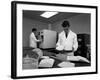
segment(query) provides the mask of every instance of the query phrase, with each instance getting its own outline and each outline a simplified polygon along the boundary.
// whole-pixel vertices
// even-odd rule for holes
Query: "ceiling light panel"
[[[49,18],[59,13],[57,12],[44,12],[44,13],[39,16],[46,18]]]

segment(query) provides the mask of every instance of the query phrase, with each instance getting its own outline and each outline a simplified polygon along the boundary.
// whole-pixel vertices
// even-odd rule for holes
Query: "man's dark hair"
[[[32,32],[33,32],[38,30],[36,28],[32,28]]]
[[[70,25],[69,21],[65,20],[67,21],[63,21],[62,26],[63,27],[68,27],[66,26],[70,27]]]

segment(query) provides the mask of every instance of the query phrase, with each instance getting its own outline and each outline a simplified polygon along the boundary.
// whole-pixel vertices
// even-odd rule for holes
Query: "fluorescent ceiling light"
[[[44,12],[44,13],[39,16],[41,16],[45,18],[49,18],[59,13],[57,12]]]

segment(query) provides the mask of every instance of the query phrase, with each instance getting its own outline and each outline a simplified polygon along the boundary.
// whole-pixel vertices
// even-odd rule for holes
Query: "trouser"
[[[65,54],[67,56],[74,56],[74,52],[65,52],[62,54]]]

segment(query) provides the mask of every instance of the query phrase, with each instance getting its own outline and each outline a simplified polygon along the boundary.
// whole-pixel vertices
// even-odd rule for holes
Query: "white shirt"
[[[67,38],[66,37],[65,32],[63,30],[59,35],[59,36],[56,49],[59,50],[72,50],[74,47],[74,51],[76,51],[78,47],[77,36],[75,33],[70,30],[69,31]]]
[[[39,42],[39,40],[37,40],[34,33],[33,32],[31,33],[29,39],[30,37],[30,45],[29,43],[30,47],[35,48],[37,48],[37,42]]]

